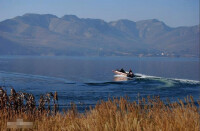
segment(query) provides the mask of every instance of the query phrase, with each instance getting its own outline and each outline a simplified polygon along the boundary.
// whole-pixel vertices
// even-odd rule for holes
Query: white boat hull
[[[127,73],[123,73],[115,70],[113,70],[113,74],[114,72],[117,76],[118,75],[122,76],[127,77]]]

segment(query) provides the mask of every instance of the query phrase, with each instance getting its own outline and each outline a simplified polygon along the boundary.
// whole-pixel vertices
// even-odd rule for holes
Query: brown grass
[[[157,97],[149,98],[145,99],[143,98],[137,101],[131,102],[126,98],[114,98],[107,101],[101,101],[97,103],[95,107],[84,113],[80,113],[76,110],[76,106],[73,104],[71,109],[63,113],[56,113],[57,104],[53,104],[55,107],[51,109],[48,105],[48,101],[44,100],[42,106],[42,99],[40,99],[40,106],[36,108],[36,106],[27,106],[26,108],[11,106],[9,105],[10,97],[7,98],[7,103],[5,103],[5,93],[3,96],[0,91],[0,129],[2,130],[6,129],[6,122],[18,118],[22,118],[25,120],[33,121],[35,126],[29,130],[51,131],[52,130],[86,131],[138,131],[155,131],[159,130],[166,131],[200,131],[200,102],[198,102],[199,106],[195,106],[192,96],[185,98],[185,104],[180,100],[172,103],[168,101],[164,103]],[[55,103],[58,99],[57,94],[51,99],[55,99]],[[47,104],[47,107],[45,108],[44,104]],[[21,104],[26,107],[26,104]]]

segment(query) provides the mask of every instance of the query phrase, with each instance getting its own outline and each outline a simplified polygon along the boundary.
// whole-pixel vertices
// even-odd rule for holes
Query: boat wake
[[[125,87],[129,86],[142,87],[148,87],[150,88],[155,87],[153,88],[173,87],[177,88],[178,87],[200,87],[200,81],[184,79],[170,78],[168,78],[153,76],[137,73],[134,74],[138,77],[131,78],[121,75],[114,75],[113,80],[111,81],[91,81],[84,83],[78,82],[80,85],[97,86],[101,86],[122,85]],[[14,86],[16,81],[17,82],[27,84],[32,85],[30,84],[36,85],[36,86],[40,84],[45,85],[45,84],[52,85],[58,84],[62,85],[67,84],[77,84],[77,82],[69,81],[69,80],[63,78],[53,77],[48,76],[36,75],[20,73],[10,72],[0,71],[0,85],[2,85],[6,83],[8,84],[8,83]]]
[[[163,88],[172,87],[176,88],[181,87],[179,88],[190,87],[200,87],[200,81],[184,79],[171,78],[167,78],[155,76],[146,75],[144,74],[136,73],[134,74],[138,77],[131,78],[121,75],[114,75],[113,80],[113,81],[95,82],[85,83],[86,85],[93,86],[104,86],[119,85],[123,85],[124,87],[128,87],[132,86],[137,87],[156,88]]]
[[[63,78],[62,78],[47,76],[38,75],[28,74],[21,73],[11,72],[0,71],[0,82],[1,86],[3,82],[5,84],[11,83],[15,81],[19,81],[29,83],[31,84],[33,82],[43,83],[45,82],[50,84],[51,83],[60,83],[58,82],[68,84],[74,84],[74,82],[69,81]]]
[[[185,79],[171,78],[167,78],[161,77],[153,76],[142,74],[136,73],[136,75],[141,76],[140,79],[147,79],[158,80],[162,80],[171,81],[183,83],[190,84],[195,84],[200,85],[200,81],[194,80]]]
[[[183,79],[159,77],[136,73],[136,75],[141,77],[129,78],[123,76],[117,75],[114,76],[110,75],[107,81],[103,80],[94,81],[86,77],[86,81],[70,81],[67,79],[56,77],[45,76],[39,75],[35,75],[19,73],[11,72],[0,71],[0,86],[4,86],[7,87],[12,86],[18,91],[25,91],[31,93],[35,95],[38,102],[40,95],[50,91],[52,92],[57,91],[60,99],[59,102],[63,104],[67,102],[74,101],[78,103],[78,101],[84,102],[88,105],[93,104],[97,101],[101,99],[105,99],[105,101],[108,97],[112,97],[129,96],[134,101],[138,93],[143,97],[151,95],[158,95],[162,98],[169,98],[173,101],[173,98],[180,98],[182,99],[188,95],[192,95],[195,100],[199,99],[200,87],[200,83],[199,81]]]

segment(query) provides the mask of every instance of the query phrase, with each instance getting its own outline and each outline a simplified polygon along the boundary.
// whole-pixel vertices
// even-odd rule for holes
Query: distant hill
[[[25,14],[25,15],[16,17],[12,19],[8,19],[0,22],[0,55],[57,55],[80,56],[110,56],[115,55],[122,56],[120,55],[137,56],[170,56],[193,57],[199,57],[199,25],[188,27],[181,27],[173,28],[166,25],[165,23],[155,19],[140,21],[136,22],[128,20],[121,20],[110,22],[109,23],[99,19],[85,19],[79,18],[73,15],[66,15],[60,18],[54,15],[46,14],[42,15],[38,14]]]

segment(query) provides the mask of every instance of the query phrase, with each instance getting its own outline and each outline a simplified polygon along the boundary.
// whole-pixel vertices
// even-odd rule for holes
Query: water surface
[[[59,96],[59,103],[61,106],[67,106],[72,101],[78,105],[80,110],[87,106],[94,105],[100,99],[106,100],[110,97],[116,96],[114,97],[126,96],[130,97],[130,100],[137,100],[138,94],[140,94],[140,97],[145,97],[149,95],[159,95],[163,99],[170,98],[172,101],[178,98],[182,99],[188,95],[193,95],[195,100],[199,99],[200,94],[199,71],[199,59],[195,58],[145,58],[123,57],[46,57],[14,56],[0,57],[0,85],[5,85],[8,91],[10,86],[12,86],[18,91],[23,91],[33,93],[38,101],[40,94],[57,91]],[[123,68],[127,70],[131,68],[133,72],[143,77],[133,79],[126,79],[114,76],[112,69]]]

